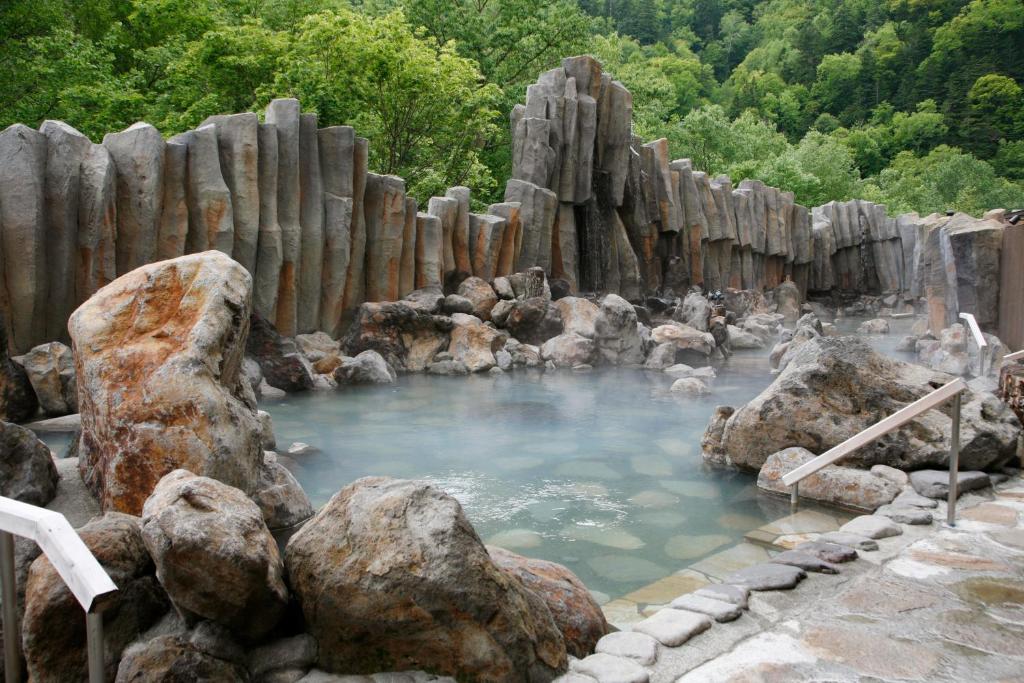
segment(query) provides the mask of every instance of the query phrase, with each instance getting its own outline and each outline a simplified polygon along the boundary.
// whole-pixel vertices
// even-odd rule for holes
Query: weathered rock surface
[[[96,492],[104,509],[137,513],[161,477],[176,468],[185,468],[250,492],[256,484],[261,461],[260,424],[252,394],[241,370],[251,303],[251,276],[236,262],[218,252],[205,252],[147,265],[113,281],[78,309],[69,322],[79,386],[82,431],[78,447],[83,480]]]
[[[11,423],[0,421],[0,483],[0,495],[33,505],[44,506],[52,500],[56,495],[59,476],[49,449],[31,430]]]
[[[295,340],[282,336],[270,322],[258,314],[252,313],[246,345],[246,354],[258,362],[263,373],[263,377],[269,385],[287,392],[307,391],[313,387],[312,371],[308,361],[300,352]]]
[[[919,495],[931,499],[947,499],[949,492],[949,482],[950,472],[938,470],[921,470],[910,473],[910,484]],[[982,489],[991,486],[991,481],[988,475],[983,472],[962,470],[957,473],[957,488],[958,496],[968,491]]]
[[[595,340],[598,356],[604,362],[616,365],[638,365],[643,363],[645,359],[644,345],[639,333],[636,311],[628,301],[615,294],[608,294],[600,301],[600,313],[595,322]]]
[[[77,412],[77,387],[71,349],[60,342],[52,342],[32,348],[22,359],[22,364],[43,410],[48,414],[58,416]]]
[[[352,358],[344,358],[333,374],[338,384],[390,384],[396,380],[397,376],[395,371],[380,354],[373,350],[366,350]]]
[[[249,680],[248,672],[242,664],[215,656],[183,634],[158,635],[150,640],[132,645],[125,652],[118,667],[115,683],[140,683],[144,681],[160,681],[164,683],[185,683],[193,681],[209,681],[213,683],[243,683]]]
[[[675,320],[699,331],[708,332],[708,322],[711,316],[711,305],[707,298],[696,292],[689,292],[673,316]]]
[[[816,453],[824,452],[952,379],[946,375],[880,355],[859,339],[848,337],[834,338],[818,337],[803,343],[785,369],[768,388],[718,426],[721,436],[706,433],[704,451],[711,460],[726,461],[743,468],[760,469],[770,454],[795,445]],[[928,412],[849,456],[843,464],[864,468],[880,463],[907,470],[944,465],[948,457],[950,432],[949,407]],[[1014,414],[993,396],[969,391],[963,394],[961,428],[961,466],[965,469],[992,468],[1013,458],[1021,425]]]
[[[5,315],[0,310],[0,420],[20,422],[30,419],[36,414],[39,406],[38,400],[25,369],[10,358]]]
[[[265,523],[260,508],[240,491],[210,478],[198,476],[184,470],[176,470],[163,477],[142,510],[142,538],[156,566],[156,574],[177,609],[186,616],[210,619],[226,626],[247,638],[258,639],[275,626],[289,600],[284,581],[284,566],[276,544]]]
[[[265,451],[258,484],[251,498],[259,507],[266,525],[271,532],[289,528],[301,523],[310,518],[314,511],[307,495],[290,471],[278,462],[276,454],[270,451]]]
[[[592,340],[573,332],[567,332],[550,339],[542,344],[540,350],[541,358],[546,361],[551,361],[557,367],[572,367],[583,364],[589,363],[593,360],[595,346]]]
[[[671,323],[655,327],[652,331],[652,338],[656,344],[673,343],[678,351],[689,351],[706,357],[711,354],[716,345],[713,336],[706,332],[702,332],[694,328],[676,323]]]
[[[799,496],[837,505],[872,511],[892,501],[902,489],[898,484],[873,472],[837,465],[828,465],[817,473],[806,478],[799,483]],[[814,459],[815,455],[806,449],[793,446],[773,454],[767,458],[759,473],[757,483],[759,488],[779,493],[789,493],[790,489],[783,484],[782,478],[785,474]]]
[[[547,297],[537,296],[515,301],[505,320],[505,327],[513,337],[523,342],[539,346],[549,339],[561,333],[563,328],[559,309]]]
[[[563,637],[568,654],[578,657],[585,657],[593,651],[598,641],[609,632],[610,628],[600,608],[586,587],[571,571],[559,564],[538,559],[527,558],[498,547],[487,546],[488,552],[497,567],[521,581],[526,588],[540,597],[545,603]]]
[[[457,294],[467,299],[471,304],[471,311],[465,311],[485,321],[490,320],[490,314],[491,310],[497,302],[498,298],[492,287],[484,280],[478,277],[469,277],[460,284]]]
[[[794,588],[798,583],[806,577],[806,572],[800,568],[787,565],[767,563],[751,566],[737,571],[724,578],[725,583],[743,586],[754,591],[762,591],[786,589]]]
[[[366,303],[359,306],[355,319],[341,345],[346,353],[353,356],[370,349],[379,352],[394,369],[414,372],[424,370],[438,351],[447,348],[452,321],[449,317],[436,315],[403,301],[380,303]]]
[[[318,640],[320,669],[358,673],[413,668],[469,679],[496,681],[550,680],[567,667],[564,641],[543,601],[495,565],[455,499],[430,486],[417,482],[366,477],[341,490],[290,540],[286,552],[289,581],[301,604],[308,631]]]
[[[600,310],[598,306],[583,298],[568,296],[559,299],[554,303],[560,312],[564,332],[577,334],[593,340],[596,334],[596,322],[600,314]]]
[[[167,597],[154,575],[154,566],[141,535],[139,518],[114,511],[94,519],[78,530],[80,537],[118,587],[110,604],[103,612],[106,679],[113,678],[122,651],[137,634],[151,626],[168,608]],[[46,557],[41,555],[32,565],[26,586],[26,607],[22,630],[22,643],[29,675],[32,680],[77,682],[87,679],[86,642],[86,624],[79,603]]]
[[[480,372],[488,370],[495,366],[497,362],[494,354],[504,346],[506,334],[484,324],[478,317],[456,313],[451,318],[453,324],[448,351],[455,361],[462,362],[470,372]]]

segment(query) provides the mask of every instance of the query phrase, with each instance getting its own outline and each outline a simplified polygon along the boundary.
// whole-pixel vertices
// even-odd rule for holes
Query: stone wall
[[[472,213],[469,188],[455,187],[419,208],[400,178],[368,171],[368,142],[347,126],[318,127],[317,114],[303,113],[297,99],[271,101],[262,123],[255,112],[211,117],[196,129],[166,139],[153,126],[141,122],[94,143],[63,122],[45,121],[38,131],[16,123],[0,133],[0,307],[9,313],[12,352],[23,353],[41,342],[66,339],[68,315],[105,283],[144,264],[212,248],[230,255],[254,277],[254,308],[287,336],[319,330],[338,337],[360,302],[397,300],[417,288],[451,285],[472,274],[488,280],[539,265],[566,291],[616,293],[633,300],[655,293],[683,294],[688,287],[763,289],[792,278],[803,294],[839,291],[926,298],[940,330],[960,309],[976,311],[983,326],[994,327],[998,317],[999,223],[966,217],[888,217],[883,206],[862,201],[832,202],[812,210],[794,203],[793,194],[746,179],[735,186],[727,176],[709,177],[686,159],[670,160],[666,139],[644,143],[632,134],[632,94],[589,57],[571,57],[528,88],[526,102],[512,110],[513,168],[502,203],[491,204],[485,213]]]

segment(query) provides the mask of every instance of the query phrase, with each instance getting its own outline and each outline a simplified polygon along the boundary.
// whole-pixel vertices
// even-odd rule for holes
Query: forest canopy
[[[758,179],[794,192],[805,206],[858,197],[888,204],[893,212],[961,210],[977,214],[994,207],[1024,206],[1024,10],[1019,0],[472,0],[7,0],[0,9],[0,88],[0,128],[17,121],[36,126],[46,119],[63,119],[94,139],[139,120],[150,121],[168,136],[196,125],[211,114],[263,109],[271,98],[295,96],[326,125],[350,124],[371,141],[371,168],[404,176],[420,201],[455,184],[470,185],[479,203],[498,200],[511,163],[507,114],[537,75],[572,54],[591,53],[634,93],[634,131],[645,139],[668,138],[673,158],[690,157],[700,170]]]

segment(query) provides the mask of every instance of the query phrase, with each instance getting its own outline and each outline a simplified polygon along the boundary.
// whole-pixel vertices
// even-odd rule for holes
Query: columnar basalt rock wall
[[[895,302],[926,297],[936,331],[948,325],[961,309],[974,312],[984,327],[994,328],[998,314],[1000,220],[977,221],[967,216],[887,216],[885,207],[856,199],[808,209],[796,203],[792,194],[750,179],[734,184],[728,176],[710,177],[686,159],[671,160],[665,138],[645,143],[632,133],[632,95],[591,57],[569,57],[528,88],[525,103],[511,111],[513,166],[502,201],[474,214],[468,187],[454,187],[421,207],[408,196],[403,179],[369,172],[369,143],[348,126],[318,127],[318,119],[292,98],[271,101],[261,124],[256,113],[212,116],[196,129],[165,140],[154,127],[140,122],[95,144],[63,122],[45,121],[38,132],[17,123],[0,133],[0,306],[9,313],[12,352],[22,353],[43,342],[65,338],[68,315],[103,285],[142,264],[214,248],[230,255],[254,277],[254,309],[287,336],[319,330],[338,337],[363,301],[393,301],[418,288],[445,286],[449,291],[470,274],[488,280],[539,265],[568,292],[616,293],[633,300],[655,293],[683,294],[688,287],[765,289],[792,279],[803,295],[836,293],[892,295]]]

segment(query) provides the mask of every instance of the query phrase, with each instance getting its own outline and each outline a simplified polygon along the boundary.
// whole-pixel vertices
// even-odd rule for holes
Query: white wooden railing
[[[14,535],[30,539],[37,544],[86,612],[88,668],[90,683],[101,683],[105,678],[101,611],[118,589],[64,516],[59,513],[4,497],[0,497],[0,588],[2,592],[2,606],[5,680],[9,683],[19,682],[21,672],[16,584],[14,560]]]
[[[968,328],[974,339],[979,351],[979,377],[985,377],[985,350],[988,344],[973,314],[961,312],[958,317],[966,321]]]
[[[951,527],[955,522],[955,504],[957,496],[957,482],[959,453],[961,393],[968,387],[962,378],[957,378],[908,405],[806,463],[785,474],[782,479],[784,485],[791,487],[791,503],[795,506],[798,502],[800,481],[847,456],[855,450],[872,442],[903,425],[926,411],[937,407],[952,398],[952,423],[949,465],[949,499],[947,521]]]

